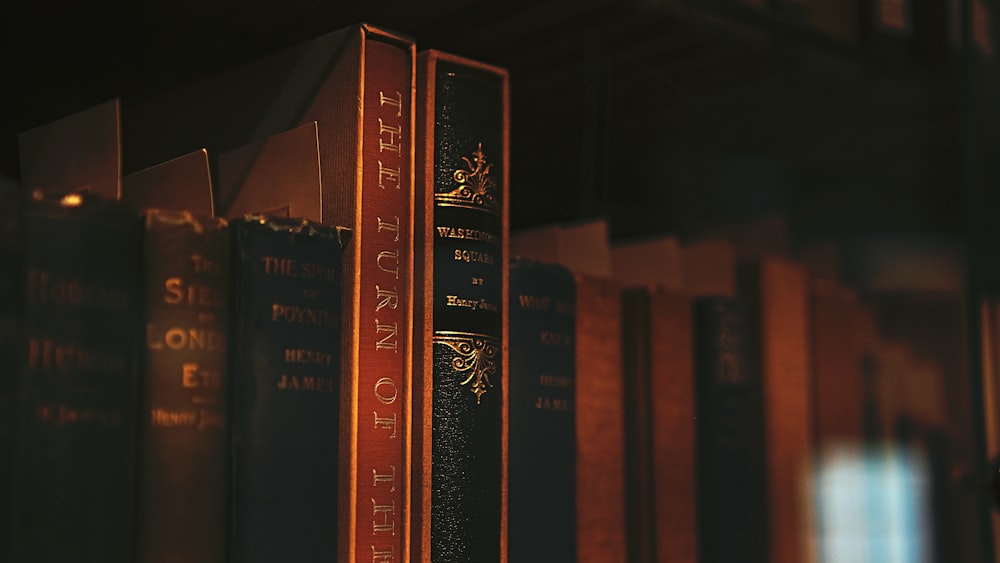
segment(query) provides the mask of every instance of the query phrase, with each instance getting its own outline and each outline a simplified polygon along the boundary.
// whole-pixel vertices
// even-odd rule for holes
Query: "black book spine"
[[[337,559],[338,501],[338,439],[341,387],[341,317],[343,277],[341,241],[337,229],[300,221],[259,218],[248,218],[230,222],[235,246],[231,360],[234,536],[232,558],[241,563],[272,563],[276,561],[333,562]]]
[[[501,77],[440,59],[435,68],[434,178],[433,307],[433,341],[432,452],[430,560],[445,563],[487,563],[501,560],[503,497],[503,434],[504,400],[502,354],[503,335],[504,209],[503,193],[504,91]]]
[[[21,231],[23,207],[19,191],[14,186],[0,185],[0,367],[0,414],[0,557],[4,561],[9,557],[11,524],[10,520],[13,489],[14,438],[16,425],[16,405],[18,376],[22,359],[23,295],[23,276],[24,272]]]
[[[538,561],[572,563],[576,561],[575,395],[575,281],[572,274],[563,266],[513,259],[510,266],[509,365],[509,554],[509,561]]]
[[[134,463],[134,417],[139,325],[138,321],[139,217],[114,204],[67,197],[61,203],[33,202],[25,213],[25,354],[19,392],[12,559],[16,562],[39,561],[114,563],[130,561],[132,554]]]
[[[184,212],[147,211],[142,248],[143,277],[142,282],[143,313],[146,339],[140,367],[136,562],[141,563],[215,563],[225,560],[228,525],[228,450],[226,428],[226,372],[231,250],[228,232],[222,219],[196,217]]]
[[[694,302],[694,323],[696,391],[699,542],[699,560],[708,563],[766,563],[766,480],[759,375],[753,367],[759,365],[749,356],[754,348],[748,329],[748,312],[740,301],[723,298],[702,298]]]

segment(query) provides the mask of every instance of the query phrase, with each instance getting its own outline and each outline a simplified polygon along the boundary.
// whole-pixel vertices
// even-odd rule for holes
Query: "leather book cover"
[[[495,563],[507,561],[507,371],[506,366],[509,222],[508,218],[509,90],[506,70],[431,50],[418,56],[416,202],[416,294],[423,306],[415,308],[416,338],[414,345],[413,525],[414,561]]]
[[[769,561],[766,550],[767,540],[765,462],[759,377],[752,359],[751,328],[744,303],[734,298],[705,296],[693,302],[694,352],[696,380],[698,521],[699,561],[706,563],[764,563]]]
[[[575,505],[576,490],[575,359],[576,350],[575,283],[573,274],[561,265],[514,258],[510,263],[509,378],[509,559],[513,561],[537,560],[570,563],[576,563],[576,528]]]
[[[341,399],[343,255],[339,230],[307,221],[250,216],[229,222],[234,245],[230,361],[232,477],[232,524],[231,559],[244,563],[284,561],[337,562],[339,432]]]
[[[226,559],[228,527],[228,487],[229,481],[226,384],[231,250],[228,230],[223,220],[179,211],[149,210],[145,214],[142,250],[142,322],[145,338],[140,364],[137,452],[136,561],[142,563],[171,562],[210,563]]]
[[[138,285],[140,222],[136,215],[115,203],[71,195],[60,199],[29,202],[25,215],[25,344],[19,392],[12,562],[43,561],[118,563],[131,562],[134,458],[134,419],[137,354],[140,344]]]

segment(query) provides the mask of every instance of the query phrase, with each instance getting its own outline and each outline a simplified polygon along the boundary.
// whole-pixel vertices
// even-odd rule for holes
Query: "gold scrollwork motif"
[[[466,377],[459,384],[464,385],[471,383],[470,390],[477,396],[477,404],[481,403],[481,397],[492,384],[489,377],[496,373],[496,357],[499,346],[498,340],[485,335],[472,333],[440,331],[435,333],[433,337],[433,343],[448,346],[457,354],[451,361],[452,368]]]
[[[499,212],[499,205],[496,192],[496,182],[489,175],[493,164],[488,162],[480,141],[477,150],[472,153],[472,158],[462,156],[467,169],[458,169],[453,172],[453,180],[459,184],[454,190],[435,194],[435,202],[442,205],[472,208],[484,208],[494,213]]]

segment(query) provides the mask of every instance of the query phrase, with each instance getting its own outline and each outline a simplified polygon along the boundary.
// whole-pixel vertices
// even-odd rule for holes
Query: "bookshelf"
[[[945,285],[947,297],[911,302],[893,296],[882,301],[878,316],[894,335],[927,344],[927,354],[949,366],[947,395],[950,489],[935,508],[950,536],[940,546],[961,546],[960,561],[992,561],[991,517],[980,495],[985,464],[982,362],[978,302],[1000,292],[1000,271],[992,257],[1000,231],[990,215],[1000,208],[998,148],[1000,76],[995,53],[1000,7],[985,0],[693,0],[483,1],[381,2],[379,7],[300,0],[245,2],[214,0],[206,2],[156,2],[140,7],[124,2],[82,7],[63,1],[41,5],[23,2],[8,7],[0,104],[0,176],[18,176],[16,133],[120,95],[126,120],[130,103],[354,22],[369,21],[414,36],[420,46],[456,52],[508,68],[512,77],[512,228],[607,217],[614,241],[671,232],[692,237],[747,219],[781,216],[792,247],[846,240],[857,247],[884,234],[909,241],[919,234],[925,250],[943,238],[958,245],[940,255],[968,257],[966,263],[924,266],[939,274],[947,265],[967,273]],[[872,281],[876,269],[865,261],[854,279]],[[946,521],[958,513],[966,524],[960,531]],[[130,171],[126,121],[124,166]],[[955,340],[940,343],[942,327]]]

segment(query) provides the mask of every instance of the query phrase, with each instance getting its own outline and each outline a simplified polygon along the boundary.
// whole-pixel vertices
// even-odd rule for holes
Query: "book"
[[[109,563],[131,561],[134,472],[134,419],[137,353],[140,345],[138,317],[139,217],[116,203],[73,194],[53,200],[49,198],[31,201],[25,211],[24,348],[18,402],[11,562],[50,561]]]
[[[340,230],[304,220],[249,216],[229,222],[233,241],[232,327],[230,352],[232,480],[232,523],[231,559],[247,563],[286,560],[321,562],[337,560],[338,505],[339,433],[341,398],[343,256]]]
[[[136,535],[135,558],[137,562],[218,561],[226,558],[229,527],[228,344],[231,243],[225,220],[213,217],[213,196],[207,151],[202,149],[123,177],[121,202],[143,216],[140,294],[142,305],[140,322],[146,336],[140,353],[135,523]]]
[[[607,220],[596,219],[578,222],[548,225],[511,232],[511,255],[558,263],[570,269],[573,274],[576,290],[575,372],[574,387],[576,438],[576,496],[575,500],[577,560],[583,563],[625,562],[626,558],[625,455],[625,413],[622,347],[622,288],[613,271]]]
[[[413,419],[412,541],[414,562],[507,562],[507,351],[509,208],[509,88],[506,70],[435,51],[418,54],[416,159],[415,292],[424,306],[415,308]]]
[[[575,502],[576,492],[575,358],[576,354],[575,282],[571,272],[561,265],[513,258],[510,264],[509,370],[509,447],[508,468],[509,559],[513,561],[537,560],[577,562]]]
[[[112,201],[118,199],[121,189],[122,163],[120,100],[112,99],[102,103],[20,133],[18,142],[21,183],[27,191],[39,190],[58,197],[71,193],[86,192]]]
[[[817,279],[810,284],[809,302],[811,367],[813,381],[812,404],[815,450],[821,455],[826,448],[833,449],[845,444],[861,445],[864,440],[864,332],[862,328],[862,308],[855,291],[837,282]]]
[[[695,430],[696,415],[691,300],[685,287],[681,246],[675,237],[665,236],[638,240],[622,241],[612,247],[612,256],[615,272],[623,286],[622,309],[627,413],[626,428],[630,545],[630,561],[697,561],[697,521],[689,516],[696,512]]]
[[[412,38],[364,22],[336,31],[128,108],[123,118],[126,168],[131,171],[204,146],[221,161],[221,154],[250,146],[261,147],[269,138],[314,122],[321,192],[319,209],[309,204],[303,216],[353,231],[344,264],[350,302],[344,308],[344,334],[350,341],[344,356],[342,442],[343,462],[338,474],[344,490],[339,498],[346,523],[339,527],[342,536],[338,544],[341,561],[409,560],[410,409],[412,316],[414,75],[415,49]],[[250,178],[259,159],[242,156],[230,159],[224,182],[220,182],[219,212],[230,218],[239,200],[229,198],[245,193],[242,179]],[[284,207],[293,203],[280,198],[281,187],[270,188]],[[273,213],[272,208],[256,208],[254,213]]]
[[[753,563],[769,561],[766,552],[767,519],[765,489],[764,439],[761,424],[762,413],[757,371],[750,361],[749,324],[743,303],[734,297],[705,295],[693,301],[693,334],[696,381],[696,411],[698,560],[707,563],[742,561]]]
[[[762,256],[741,262],[737,270],[738,296],[746,305],[747,336],[750,342],[750,360],[758,377],[760,407],[767,480],[761,483],[766,495],[767,519],[766,532],[767,560],[777,563],[794,563],[813,560],[812,548],[806,540],[811,529],[812,505],[810,488],[806,486],[812,473],[813,419],[811,408],[812,397],[811,350],[808,337],[810,324],[808,301],[809,281],[803,267],[793,260],[774,256]]]

